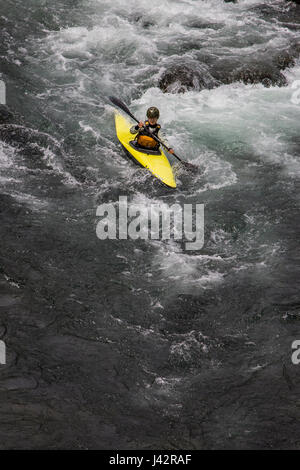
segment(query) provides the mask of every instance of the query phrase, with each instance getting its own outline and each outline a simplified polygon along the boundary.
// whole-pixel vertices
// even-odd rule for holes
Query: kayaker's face
[[[151,125],[155,125],[157,122],[157,118],[149,118],[149,122]]]

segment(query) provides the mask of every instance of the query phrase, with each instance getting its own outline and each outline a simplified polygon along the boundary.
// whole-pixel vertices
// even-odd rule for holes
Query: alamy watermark
[[[102,218],[97,224],[96,231],[97,237],[101,240],[110,239],[117,240],[136,239],[168,240],[172,238],[175,240],[185,240],[185,250],[200,250],[204,244],[204,204],[185,204],[181,205],[177,203],[170,206],[163,204],[149,204],[149,205],[133,203],[128,203],[127,196],[120,196],[118,203],[105,203],[98,206],[96,213],[97,216]]]
[[[0,105],[6,105],[6,86],[4,81],[2,80],[0,80]]]
[[[0,365],[5,365],[6,363],[6,346],[4,342],[5,341],[0,340]]]
[[[292,354],[291,359],[293,364],[296,365],[300,364],[300,340],[294,340],[291,346],[292,350],[294,350]]]
[[[300,80],[295,80],[292,84],[292,89],[296,89],[295,90],[292,94],[291,101],[292,103],[297,105],[300,104]]]

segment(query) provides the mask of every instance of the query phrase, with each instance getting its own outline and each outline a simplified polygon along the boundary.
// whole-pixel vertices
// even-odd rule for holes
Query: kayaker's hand
[[[144,124],[141,120],[138,124],[139,128],[143,127],[144,125]]]
[[[174,154],[175,153],[173,149],[171,147],[168,151],[169,153]]]

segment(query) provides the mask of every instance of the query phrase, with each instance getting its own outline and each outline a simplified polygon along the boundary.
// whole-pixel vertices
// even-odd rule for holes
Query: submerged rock
[[[279,68],[282,70],[295,65],[295,57],[292,55],[286,52],[284,52],[275,57],[274,60],[274,64]]]
[[[191,90],[200,91],[203,89],[210,89],[221,85],[240,81],[246,84],[255,84],[262,83],[265,87],[276,86],[287,86],[287,81],[281,70],[294,66],[296,60],[300,54],[300,43],[294,42],[285,50],[270,51],[267,56],[265,53],[258,55],[231,58],[221,57],[211,61],[204,55],[198,54],[197,60],[192,60],[188,62],[184,62],[180,65],[171,63],[161,76],[158,83],[159,88],[164,92],[173,93],[183,93]]]
[[[195,70],[186,65],[173,65],[165,71],[159,81],[159,87],[163,92],[176,93],[183,93],[190,90],[201,90],[207,88],[212,88],[217,85],[217,83],[210,74],[206,71]]]
[[[243,66],[230,63],[218,64],[218,67],[213,67],[210,74],[206,69],[203,73],[197,69],[193,69],[185,65],[181,66],[171,66],[161,77],[158,85],[163,92],[170,93],[183,93],[190,90],[194,90],[199,91],[203,89],[210,89],[223,84],[229,84],[234,82],[241,81],[246,84],[255,84],[262,83],[265,87],[276,86],[284,86],[288,83],[285,77],[279,70],[284,69],[294,64],[294,58],[288,54],[282,54],[277,56],[272,64],[268,65],[255,65],[247,64]]]
[[[247,84],[255,84],[262,83],[265,87],[276,86],[284,86],[288,83],[286,79],[282,73],[276,70],[273,70],[268,67],[265,68],[261,67],[243,67],[240,69],[232,72],[231,76],[228,77],[228,83],[237,81],[241,81]]]

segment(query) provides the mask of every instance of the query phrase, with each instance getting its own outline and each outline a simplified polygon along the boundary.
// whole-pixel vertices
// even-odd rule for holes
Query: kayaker
[[[149,118],[145,122],[141,121],[136,125],[131,127],[130,132],[133,134],[137,134],[136,139],[137,143],[139,147],[154,150],[159,150],[159,143],[155,141],[152,137],[147,134],[151,133],[161,140],[164,145],[168,148],[169,153],[173,154],[174,150],[171,148],[169,148],[169,144],[166,138],[164,133],[161,129],[161,126],[158,124],[159,112],[158,108],[154,107],[150,107],[147,111],[147,118]]]

